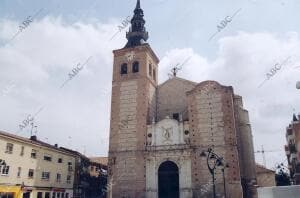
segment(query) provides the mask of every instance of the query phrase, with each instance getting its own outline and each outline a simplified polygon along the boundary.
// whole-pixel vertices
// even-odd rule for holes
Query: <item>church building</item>
[[[124,48],[114,50],[110,128],[108,172],[108,198],[213,198],[214,182],[216,197],[239,198],[251,198],[256,196],[256,179],[252,132],[247,110],[243,108],[242,97],[235,94],[232,86],[226,86],[212,80],[200,82],[194,82],[174,76],[162,84],[158,84],[158,69],[159,59],[147,41],[149,36],[145,26],[144,14],[140,4],[140,0],[137,0],[136,6],[129,31],[125,34],[128,41]],[[212,181],[212,175],[208,168],[207,159],[202,154],[210,148],[228,164],[223,170],[216,166],[215,175],[215,182]]]

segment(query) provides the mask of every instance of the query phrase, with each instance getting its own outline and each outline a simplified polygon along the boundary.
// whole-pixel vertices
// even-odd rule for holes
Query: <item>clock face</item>
[[[125,58],[127,62],[131,62],[135,57],[135,55],[134,51],[130,51],[132,52],[129,52],[125,54]]]

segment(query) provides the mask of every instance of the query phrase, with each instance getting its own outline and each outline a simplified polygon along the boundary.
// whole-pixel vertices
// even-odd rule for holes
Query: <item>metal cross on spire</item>
[[[182,66],[178,66],[181,64],[178,64],[180,63],[176,64],[176,66],[174,66],[171,70],[173,77],[177,77],[176,76],[179,70],[180,71],[182,68]]]
[[[186,59],[185,60],[183,63],[177,63],[171,70],[172,73],[170,74],[168,74],[170,78],[172,77],[176,77],[178,72],[178,71],[182,70],[182,66],[183,66],[188,62],[191,57],[192,56],[189,57]]]

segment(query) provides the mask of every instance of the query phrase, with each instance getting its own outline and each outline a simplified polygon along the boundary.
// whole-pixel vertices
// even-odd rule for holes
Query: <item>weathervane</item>
[[[176,77],[176,76],[179,70],[180,71],[182,68],[182,66],[178,66],[181,64],[177,63],[176,66],[174,66],[171,70],[172,74],[170,74],[170,76],[175,77]]]
[[[171,70],[172,73],[171,74],[169,73],[168,75],[170,78],[178,76],[177,75],[178,71],[182,70],[182,66],[183,66],[188,62],[191,57],[191,56],[186,59],[185,60],[183,63],[177,63]]]

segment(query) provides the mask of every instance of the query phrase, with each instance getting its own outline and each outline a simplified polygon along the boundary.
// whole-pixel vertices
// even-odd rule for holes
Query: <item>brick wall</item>
[[[227,194],[231,197],[242,197],[240,175],[240,170],[238,156],[235,121],[234,117],[233,98],[233,91],[231,87],[225,87],[213,81],[206,81],[199,84],[191,91],[187,93],[189,109],[189,123],[191,134],[191,144],[195,151],[192,156],[192,179],[196,194],[206,184],[208,183],[211,176],[207,169],[206,159],[201,158],[200,154],[202,150],[207,150],[208,147],[212,147],[217,154],[224,157],[231,167],[226,170],[226,177],[228,193]],[[216,174],[216,182],[219,190],[222,191],[221,185],[222,187],[223,181],[220,169]]]
[[[147,123],[155,114],[156,104],[155,100],[156,96],[157,74],[157,68],[158,60],[148,44],[134,48],[117,50],[114,51],[113,83],[112,88],[111,119],[110,142],[109,147],[109,182],[109,196],[116,197],[124,196],[127,197],[144,197],[145,187],[145,165],[144,151],[146,140],[146,129]],[[139,62],[139,72],[135,73],[132,72],[132,64],[135,60]],[[120,67],[124,63],[128,64],[127,74],[120,74]],[[156,76],[150,75],[148,64],[152,63],[152,69],[156,70]],[[134,55],[133,59],[127,59],[126,54],[132,51]]]

